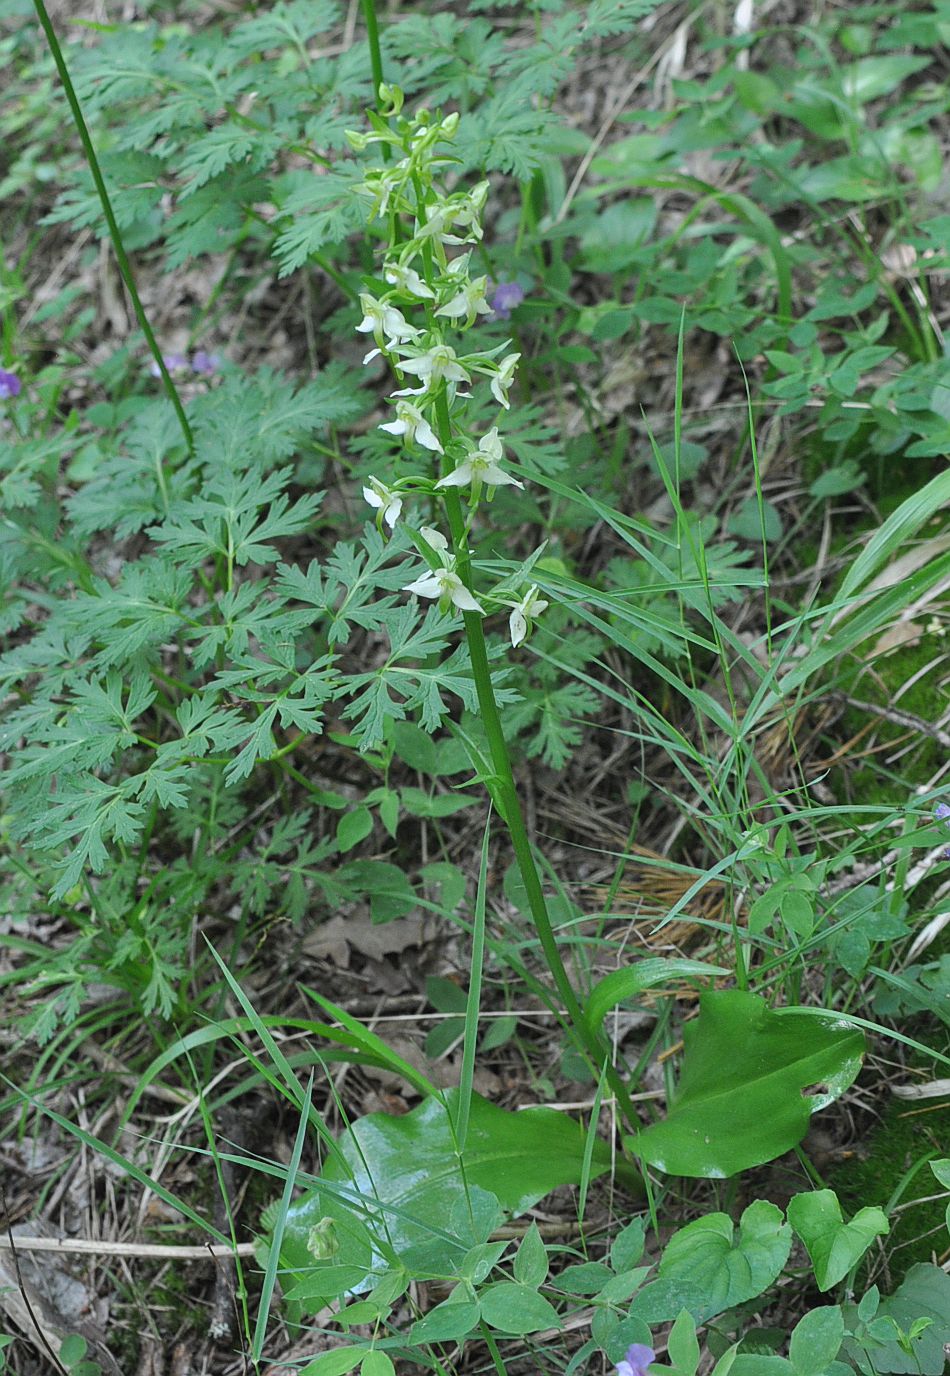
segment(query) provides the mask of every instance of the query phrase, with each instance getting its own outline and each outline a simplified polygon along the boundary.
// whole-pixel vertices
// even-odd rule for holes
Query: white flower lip
[[[429,571],[414,582],[404,586],[402,590],[427,598],[438,598],[442,604],[450,604],[463,611],[475,612],[483,615],[484,611],[471,592],[466,588],[458,574],[451,568],[445,567],[441,569]]]
[[[514,606],[509,618],[509,630],[512,645],[514,649],[525,640],[531,629],[532,618],[542,613],[550,605],[548,601],[539,597],[539,589],[536,584],[531,586],[519,602]]]

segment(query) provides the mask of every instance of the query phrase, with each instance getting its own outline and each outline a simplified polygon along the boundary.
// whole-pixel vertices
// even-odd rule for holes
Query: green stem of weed
[[[157,366],[166,392],[175,411],[189,454],[194,450],[193,435],[178,392],[166,366],[161,352],[142,305],[97,157],[67,66],[62,49],[51,22],[43,0],[34,0],[34,7],[45,35],[67,99],[104,214],[121,276],[128,292],[136,318]]]
[[[379,109],[379,92],[383,79],[382,59],[381,54],[378,23],[375,5],[375,0],[362,0],[362,8],[366,25],[374,92],[374,101]],[[388,151],[384,143],[384,152]]]
[[[492,683],[487,647],[480,615],[474,612],[462,612],[480,712],[487,737],[494,776],[491,791],[508,830],[527,895],[531,915],[548,969],[573,1029],[574,1040],[598,1077],[603,1067],[612,1090],[629,1124],[635,1127],[638,1122],[625,1085],[602,1039],[589,1025],[568,977],[553,929],[513,775],[510,758]],[[456,554],[456,566],[463,583],[472,591],[471,571],[467,547],[465,522],[458,492],[450,488],[444,491],[445,505]],[[444,388],[436,401],[437,424],[443,449],[447,449],[453,432]]]

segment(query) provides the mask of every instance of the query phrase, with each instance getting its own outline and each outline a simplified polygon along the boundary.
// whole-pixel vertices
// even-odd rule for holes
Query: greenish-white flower
[[[461,487],[471,487],[476,494],[483,484],[493,488],[502,485],[512,485],[523,489],[523,483],[510,475],[500,465],[504,453],[497,427],[492,427],[480,440],[477,448],[470,451],[467,457],[450,473],[436,483],[436,488]]]
[[[421,337],[422,331],[408,322],[398,308],[367,293],[360,293],[360,302],[364,315],[356,330],[362,333],[373,333],[377,348],[364,355],[363,364],[367,363],[384,349],[390,352],[399,344]]]
[[[394,263],[386,266],[384,276],[386,282],[401,291],[420,299],[434,299],[436,295],[424,281],[416,270],[410,267]]]
[[[478,314],[489,314],[492,309],[486,298],[487,286],[487,277],[483,276],[465,282],[459,291],[434,313],[438,316],[444,316],[450,319],[465,319],[466,327],[471,325]]]
[[[403,500],[400,494],[391,489],[371,475],[362,490],[363,499],[378,512],[377,522],[385,521],[393,530],[402,510]]]
[[[394,435],[406,437],[407,442],[415,441],[431,451],[442,453],[443,448],[425,416],[418,407],[404,400],[398,400],[396,407],[396,420],[383,424],[379,428]]]
[[[439,343],[424,351],[420,350],[408,354],[405,348],[399,348],[400,357],[397,364],[400,371],[416,376],[423,385],[417,389],[403,389],[394,393],[395,396],[417,395],[432,390],[443,380],[450,383],[471,382],[471,375],[460,363],[452,346]]]
[[[506,409],[510,408],[508,392],[513,382],[515,370],[521,357],[520,353],[513,353],[506,356],[498,366],[491,379],[490,387],[492,394],[496,401]]]
[[[547,609],[550,603],[539,596],[539,589],[537,585],[532,585],[518,603],[514,605],[509,617],[509,628],[512,647],[516,647],[522,643],[530,633],[533,619]]]

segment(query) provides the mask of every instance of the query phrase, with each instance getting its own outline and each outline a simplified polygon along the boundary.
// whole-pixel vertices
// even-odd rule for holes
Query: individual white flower
[[[417,339],[422,335],[422,331],[405,320],[402,312],[395,307],[366,293],[360,293],[360,303],[365,315],[355,330],[362,333],[373,333],[377,347],[366,355],[363,360],[364,366],[384,348],[391,352],[399,343]]]
[[[402,511],[403,501],[401,496],[371,475],[362,489],[363,499],[373,508],[379,512],[377,523],[384,521],[393,529]]]
[[[520,359],[520,353],[514,353],[506,356],[499,365],[491,380],[490,387],[492,394],[496,401],[506,409],[510,409],[508,392],[513,382],[515,370]]]
[[[402,291],[421,299],[435,299],[435,294],[431,289],[422,279],[417,271],[407,266],[402,266],[398,264],[390,264],[385,269],[384,276],[387,283]]]
[[[450,319],[458,319],[465,318],[467,327],[471,325],[478,314],[490,314],[492,309],[486,298],[488,277],[483,276],[466,282],[459,292],[435,312],[436,316],[444,316]]]
[[[539,597],[539,587],[533,584],[519,602],[513,606],[509,619],[509,627],[511,643],[515,648],[523,642],[531,631],[533,619],[547,609],[549,602]]]
[[[468,457],[449,474],[436,483],[436,488],[472,486],[473,496],[477,494],[483,484],[493,488],[502,485],[512,485],[523,489],[524,484],[504,471],[500,466],[503,450],[497,427],[493,427],[480,439],[478,448],[469,452]]]
[[[465,586],[453,567],[443,567],[440,569],[430,570],[412,583],[404,586],[403,590],[428,598],[438,598],[442,611],[447,611],[450,604],[461,610],[483,614],[485,613],[473,595]]]
[[[442,380],[452,383],[462,382],[471,383],[471,375],[458,361],[454,349],[444,344],[436,344],[431,349],[406,357],[404,348],[399,350],[401,356],[397,365],[400,370],[418,377],[423,385],[421,389],[400,391],[393,395],[411,395],[434,388]]]
[[[444,452],[441,444],[421,410],[410,402],[399,400],[396,406],[396,420],[388,423],[382,424],[379,428],[392,434],[405,436],[407,442],[415,441],[426,448],[439,453]]]

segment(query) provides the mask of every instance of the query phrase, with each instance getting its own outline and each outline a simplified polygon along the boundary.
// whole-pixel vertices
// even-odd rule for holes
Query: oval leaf
[[[811,1113],[842,1093],[859,1072],[864,1049],[864,1035],[832,1015],[813,1015],[807,1010],[771,1010],[761,997],[739,991],[712,991],[700,997],[700,1017],[684,1030],[685,1051],[679,1084],[666,1119],[625,1140],[633,1151],[661,1171],[685,1176],[721,1178],[776,1158],[797,1144],[806,1134]],[[821,1094],[812,1098],[805,1091],[820,1085]]]

